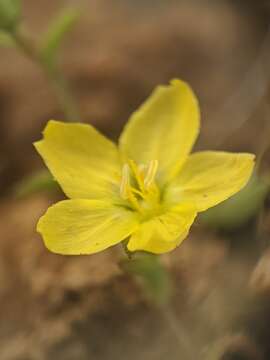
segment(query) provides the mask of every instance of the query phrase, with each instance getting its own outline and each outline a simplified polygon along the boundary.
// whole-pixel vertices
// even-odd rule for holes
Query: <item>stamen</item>
[[[152,184],[154,182],[155,176],[157,172],[158,166],[158,160],[151,160],[148,167],[146,175],[144,181],[144,185],[146,189],[150,189],[149,188]]]
[[[144,175],[147,169],[147,166],[144,164],[139,164],[138,166],[139,172],[142,178],[144,179]]]
[[[139,212],[141,212],[141,208],[138,200],[134,194],[132,193],[131,189],[128,189],[128,199],[131,204],[135,210],[136,209]]]
[[[144,194],[139,190],[135,189],[137,188],[131,187],[130,188],[132,192],[133,193],[139,195],[143,200],[145,198]]]
[[[138,185],[140,190],[143,191],[144,187],[144,182],[143,178],[142,173],[137,165],[134,160],[129,160],[129,165],[132,171]]]
[[[129,166],[128,164],[124,164],[122,172],[122,178],[120,186],[120,194],[123,199],[127,200],[129,196],[130,180],[130,175]]]
[[[136,197],[133,193],[139,193],[141,192],[133,188],[130,184],[130,168],[128,164],[124,164],[122,172],[122,178],[120,186],[120,193],[121,197],[125,200],[128,200],[133,207],[135,209],[140,212],[141,210],[139,203]]]

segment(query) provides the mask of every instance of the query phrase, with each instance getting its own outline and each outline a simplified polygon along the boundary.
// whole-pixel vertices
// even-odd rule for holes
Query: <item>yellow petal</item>
[[[114,206],[106,202],[99,200],[85,200],[75,199],[62,201],[49,208],[44,216],[40,218],[37,229],[41,234],[45,244],[48,249],[55,253],[67,255],[92,254],[103,250],[120,242],[129,236],[137,228],[137,214],[120,207]]]
[[[139,164],[147,164],[152,160],[158,160],[159,166],[158,181],[162,184],[174,177],[186,159],[197,137],[199,130],[199,120],[200,116],[198,102],[193,92],[187,84],[179,80],[173,80],[169,86],[161,86],[157,87],[149,98],[130,118],[120,138],[120,149],[124,157],[135,160]]]
[[[68,124],[56,121],[50,121],[46,127],[44,133],[44,139],[34,144],[37,150],[44,160],[49,169],[60,184],[66,195],[71,198],[86,198],[103,199],[109,196],[114,196],[119,193],[119,186],[121,169],[118,150],[115,144],[103,136],[91,126],[86,124]]]
[[[236,193],[245,186],[251,175],[254,165],[254,155],[245,153],[239,153],[235,154],[226,152],[205,151],[192,154],[185,163],[179,174],[167,188],[164,194],[164,201],[169,204],[174,203],[180,203],[184,202],[191,203],[196,207],[197,211],[203,211],[225,200]]]
[[[141,224],[135,233],[133,233],[127,245],[129,251],[135,251],[142,250],[158,254],[168,252],[175,248],[185,239],[196,216],[196,212],[191,210],[187,211],[180,211],[176,210],[171,210],[161,215],[151,219]]]

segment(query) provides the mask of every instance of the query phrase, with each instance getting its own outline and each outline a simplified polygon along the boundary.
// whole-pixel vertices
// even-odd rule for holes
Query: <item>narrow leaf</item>
[[[81,12],[77,9],[71,8],[66,8],[59,14],[57,16],[51,23],[46,33],[45,33],[41,42],[41,52],[45,60],[48,64],[52,63],[57,55],[60,46],[67,33],[72,30],[73,27],[79,18]]]
[[[14,189],[14,193],[16,197],[25,197],[38,192],[51,191],[56,191],[60,189],[59,186],[50,173],[46,170],[42,170],[38,172],[27,177],[22,180],[16,185]]]

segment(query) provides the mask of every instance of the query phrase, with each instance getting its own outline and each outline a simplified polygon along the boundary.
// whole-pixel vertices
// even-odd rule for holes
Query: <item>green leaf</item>
[[[51,174],[46,170],[42,170],[25,178],[16,185],[14,189],[14,193],[16,197],[25,197],[38,192],[51,191],[55,191],[60,190],[58,183],[54,180]]]
[[[4,31],[0,31],[0,46],[5,47],[14,47],[15,45],[14,41],[10,35],[6,32]]]
[[[47,64],[53,63],[58,52],[60,46],[67,33],[71,31],[73,27],[79,18],[81,13],[78,9],[72,8],[66,8],[59,14],[57,16],[51,23],[46,33],[45,33],[41,42],[41,53]]]
[[[20,19],[21,15],[21,0],[0,0],[0,28],[10,31],[13,31],[15,27],[16,27]]]
[[[214,228],[218,228],[226,230],[232,230],[242,226],[259,212],[262,207],[266,197],[269,192],[270,186],[269,181],[266,177],[264,178],[254,174],[245,188],[231,198],[212,208],[201,214],[200,213],[199,220],[204,224]]]
[[[166,304],[169,300],[171,293],[171,280],[167,271],[161,263],[158,256],[150,254],[144,253],[135,255],[137,256],[129,260],[125,260],[121,263],[124,270],[133,275],[137,278],[144,289],[147,296],[151,301],[158,305]]]

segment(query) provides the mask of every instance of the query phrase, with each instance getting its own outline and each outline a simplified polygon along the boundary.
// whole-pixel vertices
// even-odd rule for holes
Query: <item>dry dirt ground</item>
[[[145,298],[138,284],[117,266],[123,252],[117,248],[89,257],[60,257],[47,252],[35,230],[36,221],[49,205],[63,196],[58,194],[38,194],[19,200],[12,195],[13,185],[27,174],[42,167],[42,162],[32,148],[32,142],[40,137],[40,132],[49,118],[63,119],[63,115],[57,104],[52,89],[37,66],[13,49],[1,49],[0,56],[0,336],[0,360],[89,360],[140,359],[144,360],[183,359],[179,334],[164,310],[153,307]],[[183,78],[190,82],[200,98],[202,110],[202,132],[197,147],[258,152],[264,139],[267,122],[267,93],[258,100],[234,97],[260,53],[269,15],[267,4],[244,1],[205,2],[201,1],[119,1],[101,0],[81,3],[85,8],[81,20],[66,42],[61,55],[61,67],[71,82],[85,122],[90,122],[115,140],[129,115],[157,84],[166,82],[173,77]],[[255,220],[232,234],[216,233],[196,223],[187,241],[173,253],[162,259],[172,276],[176,288],[171,305],[176,323],[183,325],[194,348],[199,351],[201,359],[270,359],[269,332],[270,307],[268,293],[270,289],[269,220],[267,203],[264,218],[264,241],[255,241]],[[49,18],[68,2],[24,0],[25,20],[34,38],[45,29]],[[249,115],[241,112],[252,104]],[[244,117],[244,124],[238,127]]]

